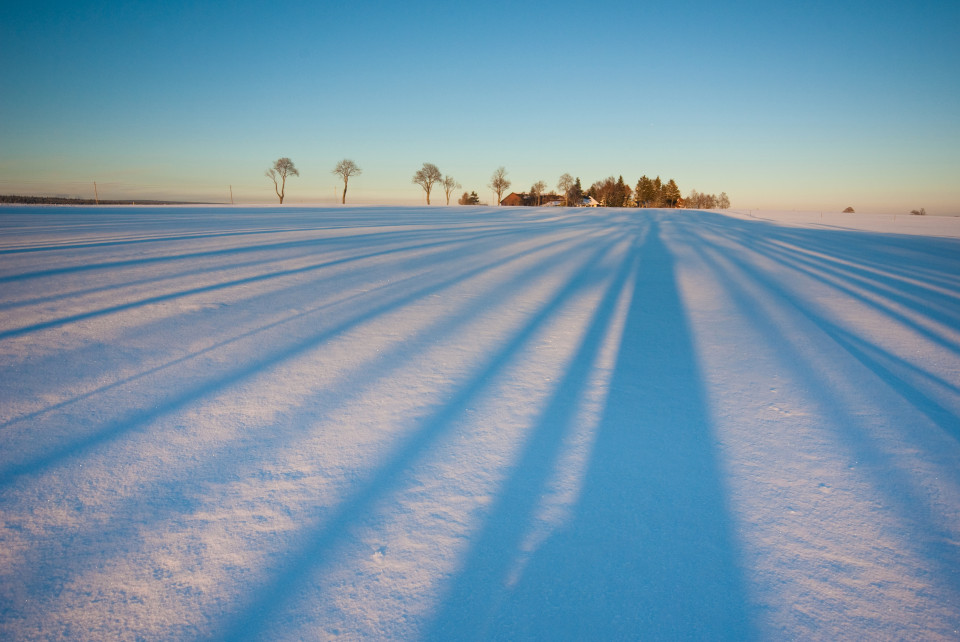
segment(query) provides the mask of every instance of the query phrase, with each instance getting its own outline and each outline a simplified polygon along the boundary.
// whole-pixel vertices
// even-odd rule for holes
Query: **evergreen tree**
[[[469,194],[465,192],[458,202],[462,205],[479,205],[479,198],[476,192],[474,191]]]
[[[677,206],[678,201],[681,199],[681,193],[679,187],[673,179],[670,179],[667,184],[662,187],[662,202],[663,206],[672,208]]]
[[[610,200],[609,206],[614,207],[623,207],[630,203],[631,189],[625,185],[622,175],[620,175],[614,187]]]
[[[629,204],[629,200],[632,192],[630,188],[626,186],[621,175],[617,180],[612,176],[594,183],[586,193],[591,196],[603,206],[608,207],[623,207]]]
[[[636,201],[638,207],[650,207],[654,206],[656,199],[656,191],[654,182],[645,175],[639,179],[636,189]]]

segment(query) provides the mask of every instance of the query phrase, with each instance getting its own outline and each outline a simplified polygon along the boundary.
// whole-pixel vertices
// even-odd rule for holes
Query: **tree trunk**
[[[344,188],[342,196],[342,204],[345,204],[345,198],[347,191],[347,179],[345,179],[344,182]]]

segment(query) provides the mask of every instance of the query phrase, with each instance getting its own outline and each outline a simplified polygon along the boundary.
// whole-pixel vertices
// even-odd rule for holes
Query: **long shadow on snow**
[[[107,247],[130,246],[137,246],[147,244],[159,244],[169,242],[175,242],[229,238],[256,235],[263,235],[315,231],[317,227],[303,227],[299,228],[269,229],[259,229],[240,231],[229,231],[212,233],[178,234],[166,236],[159,236],[73,243],[65,243],[16,248],[0,249],[0,256],[55,251],[68,251],[84,249],[101,249]]]
[[[287,292],[296,292],[305,301],[312,300],[317,294],[326,295],[328,289],[349,287],[354,281],[361,281],[369,271],[383,271],[379,261],[388,256],[396,264],[395,275],[388,284],[393,291],[400,276],[414,270],[422,272],[424,276],[405,277],[419,289],[438,265],[465,265],[469,259],[490,254],[493,247],[501,254],[511,251],[513,244],[527,240],[522,234],[514,232],[509,235],[499,234],[492,238],[485,235],[399,248],[382,249],[374,252],[367,251],[357,256],[329,259],[291,270],[277,271],[278,259],[262,262],[273,270],[226,281],[119,303],[113,306],[43,322],[44,329],[146,305],[144,301],[155,303],[190,297],[195,294],[217,291],[238,285],[243,286],[280,276],[297,275],[325,267],[333,269],[312,273],[308,288],[301,282],[283,287],[279,285],[246,298],[230,300],[228,312],[233,320],[226,327],[240,325],[242,309],[256,309],[259,301],[265,301],[268,295],[277,298]],[[84,359],[83,376],[89,379],[102,375],[96,368],[105,368],[103,376],[110,378],[112,365],[101,358],[102,345],[96,343],[65,351],[59,351],[40,360],[33,360],[31,367],[37,370],[48,368],[59,370],[70,360]],[[163,324],[171,322],[168,317],[158,321],[140,325],[141,333],[161,332]],[[267,306],[271,309],[284,308],[290,304],[272,302]],[[234,266],[214,269],[219,274],[227,275]],[[35,325],[8,332],[14,335],[40,326]],[[176,319],[176,323],[190,323],[182,313]],[[126,288],[130,282],[99,290]],[[62,382],[51,379],[50,386],[61,386]],[[70,295],[58,295],[52,299],[66,299]],[[0,342],[8,333],[0,331]],[[357,286],[368,292],[368,287]],[[83,350],[90,354],[85,359]]]
[[[165,253],[128,259],[120,259],[109,261],[86,262],[79,264],[0,276],[0,283],[20,282],[32,279],[94,271],[180,262],[211,258],[242,256],[254,253],[299,250],[310,252],[320,249],[347,247],[367,247],[393,242],[412,242],[427,238],[435,239],[448,232],[457,233],[458,237],[474,239],[513,233],[518,226],[503,226],[485,225],[472,230],[470,235],[464,235],[463,230],[455,227],[422,229],[416,227],[387,231],[379,230],[356,232],[352,234],[249,244],[211,250],[201,250],[176,254]],[[173,237],[167,238],[150,239],[161,251],[167,242],[189,240],[195,237]],[[98,249],[100,244],[41,248],[52,250],[71,251],[75,249]],[[315,227],[296,231],[327,232],[339,228]],[[291,230],[268,231],[263,229],[255,234],[285,233]],[[215,238],[220,235],[204,235],[198,239]],[[110,247],[116,243],[104,243]]]
[[[660,236],[661,223],[655,222],[629,262],[639,261],[616,365],[579,500],[568,523],[536,550],[514,586],[506,585],[508,571],[517,561],[517,548],[524,527],[528,526],[565,426],[563,403],[558,398],[544,416],[522,459],[443,604],[428,637],[435,639],[745,639],[751,637],[746,601],[720,473],[715,456],[700,375],[685,314],[676,286],[672,256]],[[612,301],[609,295],[563,385],[574,389],[584,381],[583,370],[590,367]]]
[[[754,322],[758,338],[776,350],[812,391],[825,417],[852,451],[854,460],[861,462],[860,469],[872,478],[872,485],[885,496],[884,506],[893,511],[910,527],[909,545],[923,554],[924,558],[935,561],[943,571],[939,576],[951,593],[960,596],[960,578],[953,569],[960,567],[960,557],[952,543],[954,536],[939,525],[942,521],[936,508],[924,494],[913,491],[913,481],[871,435],[870,427],[839,392],[825,382],[810,360],[808,349],[801,351],[776,331],[777,325],[754,300],[757,295],[749,293],[744,284],[752,282],[764,290],[763,299],[787,308],[793,308],[821,331],[832,343],[820,343],[822,352],[833,354],[846,354],[856,360],[948,434],[957,438],[957,417],[899,377],[890,368],[901,360],[822,317],[775,279],[743,260],[741,250],[719,247],[701,236],[701,242],[692,244],[746,318]],[[717,256],[722,256],[728,264],[721,263]],[[834,344],[843,350],[838,353],[834,348]],[[876,394],[885,394],[881,388]]]
[[[123,268],[138,268],[159,261],[182,264],[182,268],[175,272],[152,271],[147,277],[94,286],[83,289],[41,295],[31,299],[23,299],[0,303],[0,310],[21,308],[93,294],[97,294],[134,286],[157,285],[189,277],[195,280],[203,274],[225,273],[262,267],[268,269],[284,261],[294,261],[317,255],[318,251],[336,250],[345,252],[347,244],[335,245],[315,240],[300,242],[299,253],[286,253],[290,248],[280,248],[268,246],[250,246],[242,249],[209,251],[200,253],[172,255],[102,263],[78,265],[22,275],[11,276],[5,279],[19,283],[35,277],[47,277],[93,269],[116,270]],[[229,259],[233,255],[252,253],[259,255],[257,259],[232,262],[219,262],[199,268],[192,261],[199,258]],[[283,250],[285,254],[272,254],[276,250]],[[43,284],[35,289],[43,292]]]
[[[0,488],[5,487],[21,476],[36,474],[68,458],[77,456],[90,449],[112,441],[125,434],[141,430],[152,420],[173,410],[194,402],[278,364],[334,338],[367,321],[434,293],[438,293],[474,275],[482,274],[495,266],[508,263],[512,258],[508,256],[459,273],[445,274],[441,280],[421,286],[410,292],[404,292],[392,298],[386,297],[374,303],[372,307],[334,327],[284,347],[239,369],[225,374],[200,386],[187,389],[167,399],[160,406],[135,410],[124,416],[99,427],[97,431],[49,449],[42,454],[3,467],[0,471]],[[542,243],[540,250],[562,242],[556,240]]]
[[[67,241],[63,240],[25,247],[0,248],[0,256],[9,255],[119,247],[135,248],[142,245],[159,245],[171,242],[184,242],[252,236],[263,236],[348,228],[352,229],[379,228],[383,227],[382,210],[363,210],[364,218],[344,217],[344,211],[318,210],[318,217],[304,219],[304,213],[295,214],[295,210],[268,213],[264,211],[258,212],[253,219],[236,211],[229,211],[222,217],[211,216],[211,210],[191,213],[186,210],[159,210],[159,217],[145,219],[136,211],[112,210],[110,216],[105,217],[103,211],[91,210],[89,219],[70,216],[41,220],[45,228],[69,234],[79,224],[88,235],[98,227],[111,233],[124,232],[128,235],[118,239]],[[8,217],[0,217],[0,226],[15,234],[19,230],[8,224]],[[183,233],[184,225],[198,225],[204,228],[192,233]],[[296,246],[305,241],[294,241],[267,244],[273,246]],[[410,226],[411,220],[406,218],[396,221],[398,225]],[[366,236],[384,234],[380,230],[357,235]],[[43,215],[43,211],[26,212],[32,217]],[[432,229],[438,232],[456,228],[440,228],[433,224]],[[316,225],[304,225],[304,220],[315,221]],[[282,221],[278,215],[288,215],[295,215]],[[338,214],[336,218],[328,216],[331,212]],[[228,225],[239,229],[222,229]]]
[[[948,327],[960,327],[960,293],[948,294],[943,291],[960,286],[960,281],[943,276],[960,274],[960,240],[836,230],[798,229],[755,223],[734,221],[705,214],[700,219],[703,226],[734,243],[754,251],[780,264],[836,289],[919,333],[955,353],[960,353],[960,346],[902,313],[899,307]],[[943,267],[942,273],[932,272],[923,266],[932,254]]]
[[[451,427],[463,411],[493,382],[495,378],[557,313],[574,297],[583,291],[597,286],[606,274],[598,266],[613,249],[612,244],[603,244],[584,261],[566,284],[495,352],[475,372],[446,402],[421,422],[419,428],[395,448],[390,458],[367,479],[356,484],[352,495],[332,511],[330,516],[304,546],[285,555],[279,567],[272,572],[266,583],[252,590],[248,598],[223,625],[218,640],[257,639],[268,631],[278,613],[312,575],[330,564],[340,546],[349,540],[352,530],[363,518],[376,501],[394,490],[406,474]]]
[[[516,254],[511,254],[514,243],[526,242],[525,235],[515,232],[507,236],[497,234],[495,238],[487,240],[485,236],[463,239],[453,239],[448,244],[437,243],[424,250],[419,246],[405,248],[412,256],[401,263],[406,268],[412,263],[423,263],[422,269],[440,264],[439,259],[449,262],[453,258],[455,265],[466,265],[469,258],[482,257],[490,252],[490,244],[497,241],[497,251],[503,258],[480,263],[481,269],[446,268],[442,270],[429,270],[449,277],[456,273],[463,274],[465,278],[513,261],[560,245],[561,241],[544,238],[543,244],[530,247]],[[347,299],[341,299],[333,303],[324,303],[310,308],[309,312],[317,312],[331,306],[341,305],[350,300],[368,299],[377,293],[365,287]],[[380,252],[368,253],[355,257],[346,257],[342,260],[360,262],[359,266],[351,267],[351,276],[361,272],[365,269],[380,269],[376,266],[363,265],[363,259],[383,256]],[[0,424],[0,429],[14,423],[28,419],[71,403],[74,399],[32,412]],[[335,282],[342,286],[345,281],[343,275],[334,273],[326,277],[315,275],[308,287],[317,289],[327,282]],[[238,334],[235,338],[216,342],[213,347],[222,346],[269,329],[278,324],[269,324]],[[389,283],[376,286],[385,298],[379,301],[375,307],[386,310],[382,304],[397,287],[398,283],[394,280]],[[50,365],[39,364],[37,368],[55,368],[65,362],[64,352],[59,352],[49,357]],[[412,291],[421,291],[430,279],[418,274],[408,279],[415,285]],[[286,288],[269,290],[270,295],[285,292],[305,292],[305,284],[300,283]],[[98,375],[91,368],[97,365],[97,359],[90,358],[84,376]],[[163,333],[162,325],[143,327],[145,332]],[[205,349],[192,356],[172,360],[168,364],[175,364],[210,351]],[[119,382],[117,385],[163,368],[158,367]],[[598,231],[586,229],[581,240],[591,238]],[[94,355],[102,348],[97,345],[86,348]],[[111,383],[92,392],[107,390],[116,386]],[[175,319],[179,323],[189,323],[182,314]],[[296,314],[285,319],[283,323],[306,315]],[[256,300],[266,300],[266,293],[257,294]],[[458,280],[451,281],[446,277],[443,282],[454,285]],[[93,393],[86,393],[75,399],[88,398]],[[249,303],[255,309],[265,303]],[[403,258],[403,253],[393,255],[399,259]],[[306,300],[311,300],[309,295],[300,295]],[[234,319],[233,327],[241,325]],[[236,312],[231,312],[232,318],[236,319]],[[272,303],[267,307],[276,308],[276,304]],[[161,323],[170,323],[167,318]],[[319,265],[329,265],[325,262]]]
[[[954,329],[960,329],[960,294],[952,297],[919,285],[865,271],[865,266],[876,261],[871,256],[898,256],[907,264],[884,266],[886,270],[895,271],[904,278],[918,280],[928,275],[923,268],[910,268],[924,256],[931,244],[940,249],[936,253],[939,260],[952,262],[960,269],[960,255],[942,251],[945,247],[960,250],[960,241],[953,239],[936,239],[834,231],[765,229],[754,226],[723,228],[724,237],[806,277],[813,279],[882,313],[888,318],[948,350],[960,354],[960,346],[918,322],[917,316]],[[780,282],[756,272],[756,280],[788,301],[839,345],[925,415],[945,433],[960,441],[960,419],[924,390],[909,381],[907,377],[923,380],[925,387],[936,386],[957,394],[957,384],[924,370],[844,329],[801,302]],[[787,241],[808,253],[799,259],[795,253],[768,241]],[[743,270],[749,270],[742,258],[730,258]],[[873,293],[875,298],[867,298],[858,290],[858,286]],[[839,245],[833,237],[842,235],[846,242]],[[908,317],[897,308],[906,308],[912,314]],[[836,267],[841,260],[846,266],[842,269]]]
[[[960,320],[960,298],[888,277],[884,277],[873,274],[864,274],[865,270],[859,266],[838,267],[829,260],[821,257],[813,258],[795,250],[789,250],[778,245],[761,244],[754,246],[756,251],[784,266],[792,269],[854,298],[949,350],[960,354],[960,346],[901,312],[899,308],[905,308],[915,314],[942,325],[957,327]],[[806,242],[815,241],[807,237]]]
[[[115,271],[121,268],[139,268],[158,263],[184,265],[180,271],[156,274],[152,273],[147,277],[72,291],[42,294],[31,299],[0,302],[0,310],[21,308],[79,296],[100,293],[132,286],[154,284],[186,277],[195,277],[204,274],[275,265],[280,261],[294,260],[317,255],[318,251],[347,251],[355,247],[366,248],[419,241],[427,237],[436,238],[435,232],[448,232],[459,231],[452,229],[426,231],[415,229],[401,231],[358,234],[325,238],[316,238],[267,244],[260,244],[176,254],[168,254],[110,261],[86,262],[51,269],[0,276],[0,283],[9,282],[21,284],[33,279],[76,274],[94,270]],[[473,244],[481,240],[516,236],[520,231],[514,226],[485,225],[472,227],[468,236],[461,233],[460,242]],[[234,263],[220,262],[199,268],[194,264],[198,259],[235,259]],[[335,229],[314,227],[302,230],[317,232]],[[242,260],[249,254],[257,255],[256,259]],[[38,285],[33,291],[44,292],[43,285]],[[452,237],[446,243],[453,244],[458,240]]]
[[[393,368],[433,343],[460,330],[463,324],[503,299],[503,292],[490,290],[451,317],[435,320],[386,354],[379,365],[375,364],[344,378],[326,397],[321,390],[294,413],[285,413],[281,423],[262,427],[254,443],[229,444],[216,451],[206,451],[203,458],[187,467],[171,470],[169,477],[144,484],[137,494],[129,498],[113,511],[109,528],[100,523],[74,530],[70,550],[72,557],[64,558],[59,552],[63,550],[62,536],[58,532],[47,539],[36,538],[32,546],[35,558],[56,569],[55,574],[33,566],[22,569],[36,594],[65,582],[90,564],[104,564],[104,554],[118,554],[139,540],[134,535],[176,515],[195,510],[205,485],[212,482],[221,483],[225,470],[230,478],[251,478],[264,461],[270,461],[270,454],[293,447],[303,425],[309,424],[318,407],[326,413],[349,402],[379,378],[387,376]],[[539,248],[553,252],[550,256],[517,273],[513,279],[518,288],[539,278],[562,263],[587,252],[584,245],[555,247],[555,242]],[[485,269],[491,269],[509,264],[518,257],[510,256]],[[98,555],[83,554],[87,547],[93,547]],[[126,518],[130,515],[138,515],[133,521]]]
[[[451,246],[475,243],[475,238],[431,241],[412,246],[403,246],[377,250],[373,252],[327,260],[311,265],[259,274],[139,299],[21,327],[0,331],[0,340],[29,334],[38,331],[87,320],[152,304],[228,289],[233,287],[244,286],[284,277],[300,275],[370,259],[396,254],[420,252],[433,248],[447,248]],[[500,236],[505,233],[499,233],[494,236]]]

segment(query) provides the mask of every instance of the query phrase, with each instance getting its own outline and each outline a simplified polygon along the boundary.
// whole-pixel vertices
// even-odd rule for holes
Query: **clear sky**
[[[103,198],[229,199],[228,184],[238,202],[271,202],[272,185],[262,172],[279,156],[291,157],[301,174],[287,183],[287,202],[332,201],[338,184],[331,171],[341,158],[353,158],[365,173],[351,180],[347,203],[423,203],[423,192],[410,179],[423,162],[431,162],[490,202],[489,175],[502,164],[518,192],[543,179],[552,188],[564,171],[580,177],[584,186],[613,174],[633,186],[642,174],[676,179],[682,191],[727,192],[736,208],[815,209],[902,212],[921,207],[938,214],[960,214],[960,2],[819,1],[815,2],[500,2],[258,2],[36,0],[1,4],[0,26],[0,192],[91,196],[95,180]]]

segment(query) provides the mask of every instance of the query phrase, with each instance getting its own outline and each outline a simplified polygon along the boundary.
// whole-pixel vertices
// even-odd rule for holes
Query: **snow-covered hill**
[[[960,612],[960,219],[826,214],[497,208],[17,208],[0,209],[0,637],[7,639],[331,639],[918,639],[957,639]]]

